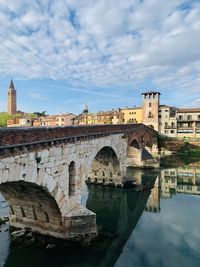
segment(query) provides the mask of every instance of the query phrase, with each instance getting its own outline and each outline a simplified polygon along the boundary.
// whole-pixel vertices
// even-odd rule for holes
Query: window
[[[152,105],[151,101],[150,103],[149,101],[149,107],[153,106]]]
[[[171,130],[170,133],[173,134],[174,132],[174,130]]]
[[[159,115],[159,118],[162,118],[162,115]]]
[[[180,114],[178,117],[179,120],[182,120],[183,118],[182,114],[181,116]]]
[[[150,112],[149,111],[148,118],[153,118],[153,114]]]
[[[192,120],[192,115],[187,115],[187,120]]]

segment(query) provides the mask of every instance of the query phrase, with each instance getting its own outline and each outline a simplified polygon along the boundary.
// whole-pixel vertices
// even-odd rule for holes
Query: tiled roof
[[[200,112],[200,108],[181,108],[176,110],[178,111],[176,112],[181,113],[195,113]]]

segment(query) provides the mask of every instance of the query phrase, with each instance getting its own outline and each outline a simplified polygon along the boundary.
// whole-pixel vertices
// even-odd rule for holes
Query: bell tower
[[[144,124],[153,128],[157,131],[158,131],[159,122],[158,120],[159,114],[160,96],[160,92],[150,91],[148,92],[142,93],[143,97],[143,118],[142,120]]]
[[[8,113],[11,114],[15,114],[17,110],[16,95],[16,90],[14,86],[13,80],[11,79],[9,87],[7,91],[8,101]]]

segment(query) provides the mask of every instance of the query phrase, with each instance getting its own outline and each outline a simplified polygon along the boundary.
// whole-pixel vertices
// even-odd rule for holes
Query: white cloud
[[[47,100],[48,98],[48,97],[38,93],[34,92],[30,92],[29,95],[30,98],[37,100]]]
[[[196,0],[186,8],[180,8],[180,4],[187,4],[182,0],[167,1],[155,0],[142,1],[122,0],[98,0],[74,1],[70,0],[50,1],[38,1],[12,0],[8,1],[0,0],[0,22],[1,26],[0,39],[0,76],[7,76],[27,79],[44,78],[63,79],[78,86],[84,84],[90,87],[97,86],[102,87],[127,86],[137,87],[145,81],[150,80],[152,84],[166,90],[173,88],[177,93],[188,88],[195,94],[199,94],[200,64],[200,6]]]

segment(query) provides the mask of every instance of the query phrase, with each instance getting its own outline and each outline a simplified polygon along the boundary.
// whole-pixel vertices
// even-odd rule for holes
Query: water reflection
[[[195,194],[200,195],[200,167],[199,169],[195,168],[186,168],[179,167],[175,168],[171,168],[167,169],[161,171],[161,186],[162,184],[161,190],[162,194],[160,195],[164,198],[168,198],[172,197],[173,194],[178,193]]]
[[[151,267],[156,266],[199,266],[200,258],[200,230],[199,226],[200,216],[199,210],[200,198],[196,195],[200,194],[199,186],[200,184],[200,169],[194,168],[186,168],[179,167],[164,169],[159,172],[153,171],[143,171],[132,169],[127,169],[127,176],[131,177],[136,184],[144,184],[148,189],[142,192],[137,192],[130,188],[128,189],[89,185],[85,191],[83,200],[88,208],[97,214],[97,221],[99,233],[98,239],[89,247],[81,247],[77,244],[66,242],[64,247],[60,246],[55,251],[47,251],[44,245],[36,245],[26,246],[10,242],[8,232],[1,231],[0,236],[0,266],[9,267],[42,266],[55,267],[73,266],[88,267],[92,266],[103,267],[110,267],[115,266],[119,267],[146,266]],[[0,207],[0,212],[5,211],[5,208]],[[10,246],[9,251],[3,248]]]

